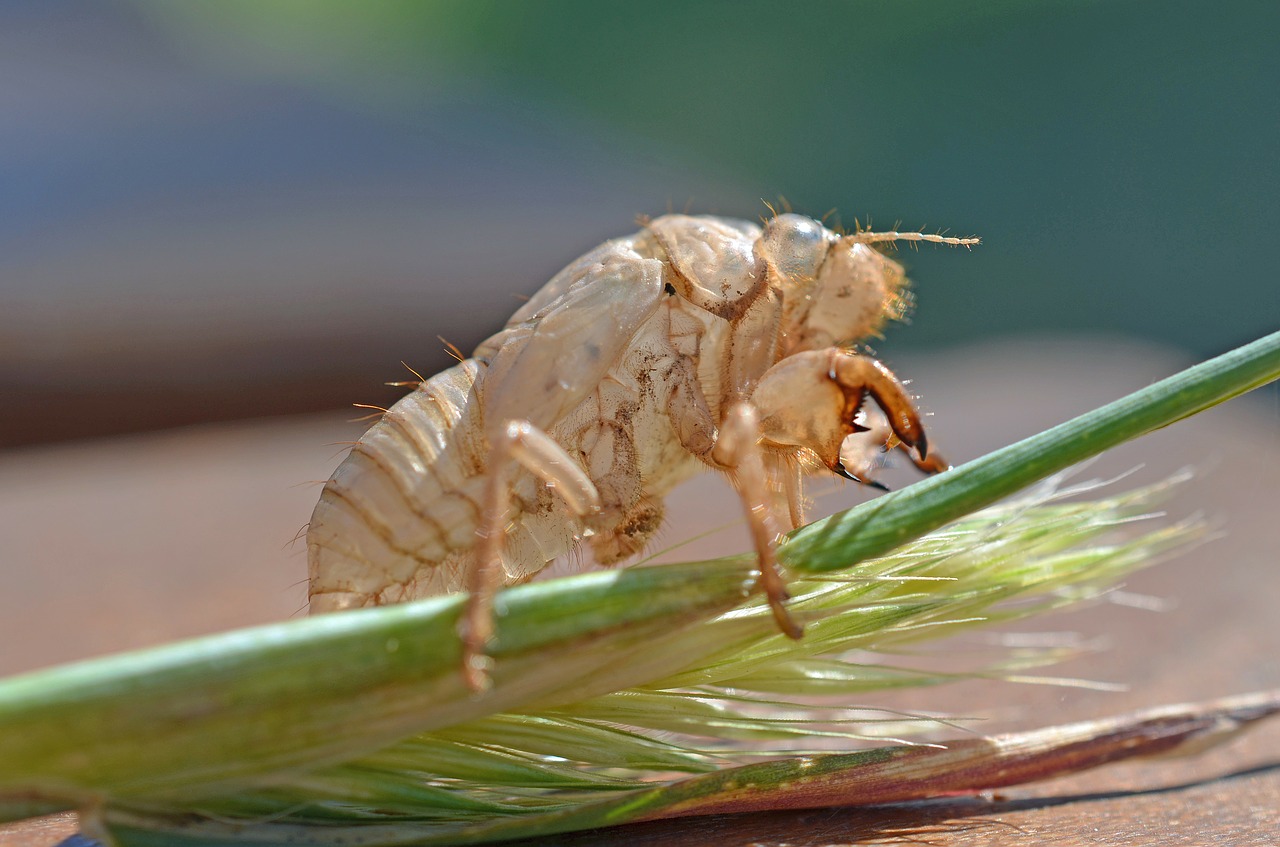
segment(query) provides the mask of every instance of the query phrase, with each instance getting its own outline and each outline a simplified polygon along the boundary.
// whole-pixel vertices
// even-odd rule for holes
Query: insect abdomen
[[[393,406],[363,437],[327,483],[311,519],[307,536],[313,612],[382,604],[455,589],[462,575],[455,554],[472,548],[481,518],[479,499],[483,461],[472,440],[479,428],[470,421],[472,389],[480,366],[472,359],[431,378]],[[423,583],[439,584],[434,591]]]

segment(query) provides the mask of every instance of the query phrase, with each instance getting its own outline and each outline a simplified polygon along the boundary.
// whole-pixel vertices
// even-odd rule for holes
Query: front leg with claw
[[[870,480],[854,475],[841,460],[841,447],[847,437],[863,430],[854,420],[868,395],[883,411],[893,434],[918,468],[931,473],[948,469],[946,461],[929,452],[928,441],[917,411],[903,385],[886,366],[874,359],[837,347],[790,355],[769,369],[760,380],[751,399],[760,413],[760,432],[766,445],[803,448],[813,452],[824,465],[840,476],[882,488]]]

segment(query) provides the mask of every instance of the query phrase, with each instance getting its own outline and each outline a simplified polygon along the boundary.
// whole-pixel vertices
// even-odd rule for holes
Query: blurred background
[[[815,2],[802,5],[742,2],[309,2],[238,0],[204,3],[3,0],[0,16],[0,445],[7,447],[214,420],[272,415],[394,399],[380,383],[404,376],[401,359],[427,374],[448,364],[437,334],[468,351],[560,266],[602,239],[632,231],[635,215],[685,209],[757,218],[781,200],[813,216],[983,236],[972,254],[928,248],[903,255],[919,286],[912,327],[894,327],[880,351],[889,357],[996,338],[1080,333],[1145,339],[1201,356],[1280,327],[1280,288],[1274,268],[1280,124],[1280,6],[1270,2],[1137,2]]]
[[[0,617],[13,632],[40,632],[0,658],[0,672],[296,614],[305,602],[301,545],[288,546],[344,448],[361,430],[350,403],[390,404],[402,391],[382,384],[449,365],[439,335],[469,351],[560,267],[603,239],[633,231],[635,216],[682,209],[759,218],[768,202],[840,221],[981,235],[981,248],[903,250],[919,299],[910,325],[894,325],[876,350],[919,391],[935,444],[959,463],[1141,387],[1185,364],[1280,328],[1276,270],[1280,5],[1270,2],[1126,2],[686,3],[221,0],[217,3],[0,0]],[[1275,555],[1261,504],[1275,503],[1280,469],[1280,402],[1274,389],[1104,461],[1104,475],[1150,460],[1149,481],[1188,463],[1222,468],[1189,508],[1230,515],[1241,587]],[[674,500],[660,548],[741,517],[735,499],[708,477]],[[816,506],[821,514],[866,496],[854,486]],[[723,535],[672,557],[725,552]]]

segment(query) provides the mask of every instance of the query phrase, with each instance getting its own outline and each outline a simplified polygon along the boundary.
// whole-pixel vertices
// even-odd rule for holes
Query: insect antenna
[[[902,241],[909,242],[927,242],[955,246],[971,247],[980,244],[980,237],[957,237],[921,232],[892,230],[882,232],[860,231],[844,236],[844,240],[856,243],[878,243]]]

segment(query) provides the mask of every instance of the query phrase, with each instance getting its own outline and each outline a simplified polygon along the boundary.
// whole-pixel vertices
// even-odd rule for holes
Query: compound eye
[[[796,214],[782,214],[769,221],[761,237],[761,245],[766,257],[777,271],[788,277],[802,277],[811,278],[815,276],[830,243],[830,234],[818,221]]]

